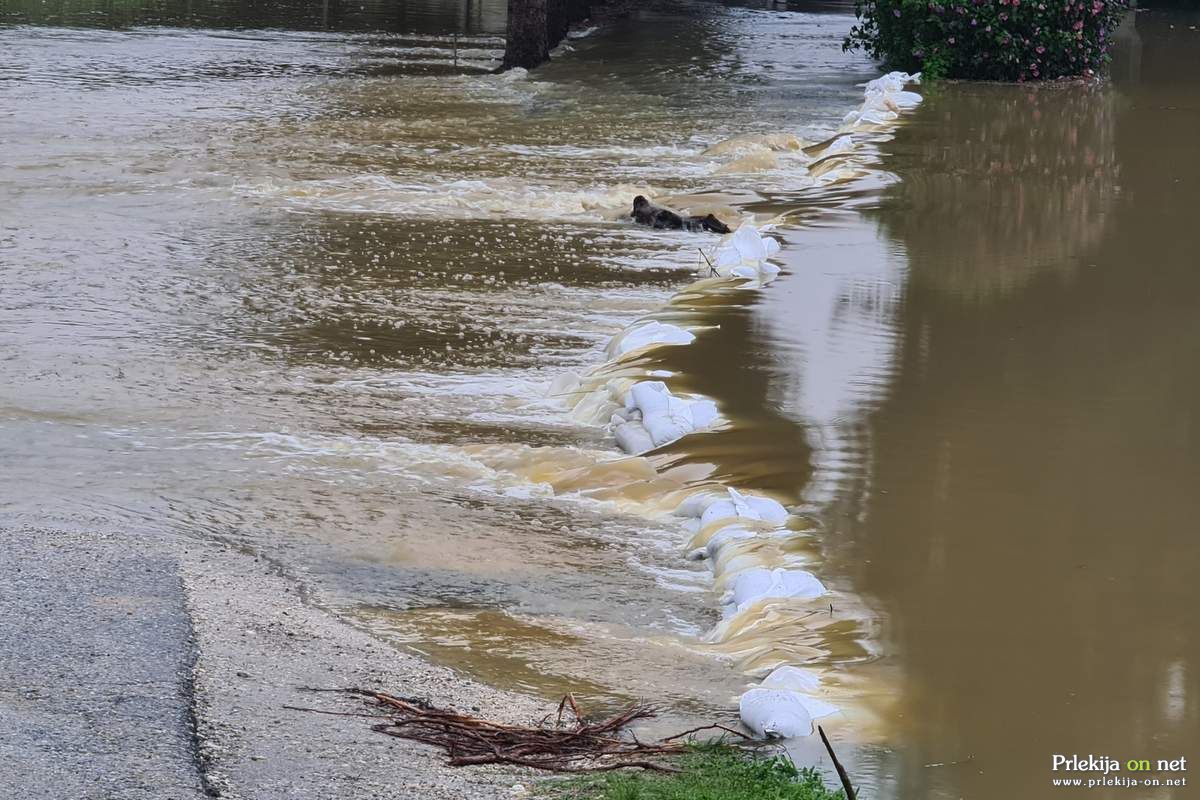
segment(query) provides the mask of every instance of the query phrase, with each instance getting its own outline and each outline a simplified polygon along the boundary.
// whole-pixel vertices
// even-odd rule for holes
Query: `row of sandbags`
[[[921,73],[892,72],[864,84],[864,101],[861,106],[847,113],[843,120],[842,131],[848,131],[872,127],[888,127],[897,121],[901,112],[914,108],[922,102],[922,95],[905,89],[910,84],[920,84]]]
[[[695,432],[710,429],[721,422],[715,404],[707,398],[675,394],[660,380],[610,380],[600,389],[611,406],[608,424],[620,448],[628,454],[642,454]],[[735,231],[726,235],[705,255],[712,276],[735,279],[760,286],[778,275],[779,268],[767,260],[781,250],[776,239],[765,236],[751,224],[745,223]],[[606,353],[612,361],[633,358],[657,347],[688,345],[696,339],[693,332],[676,324],[649,319],[636,322],[614,336],[607,346]]]
[[[827,593],[822,582],[798,564],[769,567],[753,556],[753,549],[746,546],[756,540],[787,537],[788,510],[775,499],[742,493],[726,486],[723,490],[705,490],[692,495],[677,507],[675,514],[689,520],[684,525],[694,533],[687,557],[707,561],[722,592],[723,618],[728,622],[741,614],[750,613],[763,601],[811,600]],[[746,727],[761,737],[791,737],[809,735],[813,729],[813,720],[836,712],[838,708],[819,698],[820,680],[816,674],[791,665],[779,666],[758,686],[742,694],[739,705],[741,718]],[[713,638],[720,638],[720,625]]]
[[[696,491],[675,509],[693,536],[688,556],[709,563],[723,608],[723,621],[709,638],[717,638],[742,615],[760,613],[764,603],[812,600],[826,593],[824,585],[798,561],[765,564],[754,546],[790,536],[788,510],[775,499],[742,493],[729,486]],[[576,416],[607,424],[621,449],[630,454],[644,453],[691,434],[722,424],[717,407],[709,398],[674,394],[658,376],[625,366],[654,347],[690,345],[695,339],[694,331],[670,322],[650,319],[634,323],[611,340],[606,351],[611,361],[586,380],[573,377],[557,388],[573,396]],[[759,685],[743,693],[739,705],[742,722],[759,737],[792,737],[812,734],[815,720],[839,710],[823,698],[820,676],[793,664],[775,668]],[[859,146],[852,133],[890,127],[903,111],[920,104],[921,96],[905,89],[921,77],[895,71],[865,84],[863,105],[846,115],[838,135],[815,154],[819,159],[852,154]],[[764,286],[776,277],[780,269],[769,261],[780,250],[778,242],[747,222],[705,252],[708,276],[742,281],[747,285]]]

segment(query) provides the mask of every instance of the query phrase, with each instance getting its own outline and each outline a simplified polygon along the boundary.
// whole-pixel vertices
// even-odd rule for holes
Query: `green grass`
[[[543,786],[541,796],[555,800],[841,800],[842,791],[833,792],[826,788],[816,771],[810,768],[798,769],[787,759],[780,757],[759,757],[726,745],[699,745],[673,763],[684,771],[674,774],[621,771],[550,783]]]

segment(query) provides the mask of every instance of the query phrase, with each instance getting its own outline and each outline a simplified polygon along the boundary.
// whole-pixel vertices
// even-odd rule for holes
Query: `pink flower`
[[[1077,20],[1072,27],[1075,31],[1080,31],[1083,27],[1083,20]]]
[[[1036,53],[1040,55],[1045,53],[1045,47],[1040,45],[1035,48]]]

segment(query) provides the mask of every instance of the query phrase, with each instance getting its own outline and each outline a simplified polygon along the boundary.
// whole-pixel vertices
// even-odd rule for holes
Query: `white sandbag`
[[[750,495],[744,495],[731,488],[729,492],[731,496],[744,503],[752,509],[759,519],[773,524],[780,525],[787,521],[789,514],[782,504],[774,499]]]
[[[866,102],[875,105],[886,102],[900,109],[909,109],[914,108],[922,102],[922,96],[914,92],[906,91],[895,91],[883,92],[876,90],[868,90],[866,97]]]
[[[837,713],[841,710],[835,705],[812,695],[819,690],[820,680],[816,674],[808,670],[789,665],[776,667],[760,684],[761,688],[775,689],[792,691],[798,694],[800,701],[814,720]]]
[[[762,236],[758,233],[757,229],[750,225],[741,225],[733,235],[731,243],[739,253],[743,260],[758,261],[765,259],[767,255]]]
[[[878,91],[866,93],[864,101],[860,109],[856,111],[851,111],[849,116],[869,110],[884,112],[884,111],[896,113],[900,108],[890,97],[889,93]]]
[[[640,422],[628,421],[615,427],[613,433],[619,447],[625,452],[632,455],[644,453],[654,449],[655,445],[650,433]]]
[[[719,271],[722,269],[731,269],[737,267],[741,262],[741,255],[735,247],[729,246],[721,246],[714,252],[714,256],[711,260],[713,267]]]
[[[666,411],[651,415],[644,415],[642,423],[650,434],[656,445],[661,445],[685,436],[690,433],[711,427],[718,419],[716,407],[712,401],[702,400],[688,400],[671,396]]]
[[[882,125],[886,125],[898,119],[898,115],[895,111],[886,110],[866,109],[860,116],[860,122],[863,124]]]
[[[885,75],[867,82],[865,85],[865,92],[868,93],[878,92],[883,93],[888,93],[902,90],[906,84],[889,75]]]
[[[813,720],[820,719],[834,714],[839,713],[840,709],[835,705],[826,701],[797,692],[800,701]]]
[[[721,529],[709,539],[704,549],[705,555],[711,559],[715,559],[722,547],[734,541],[754,538],[757,534],[753,531],[739,525],[731,525]]]
[[[793,599],[811,599],[825,594],[826,590],[822,583],[811,573],[803,570],[779,568],[771,569],[759,567],[742,572],[734,578],[731,590],[727,595],[727,602],[739,610],[757,601],[770,598]]]
[[[798,693],[786,690],[763,688],[754,688],[743,694],[738,705],[742,723],[757,736],[763,738],[790,738],[810,735],[813,730],[813,721]]]
[[[726,497],[715,499],[704,507],[701,517],[701,525],[707,525],[716,520],[731,517],[740,517],[768,522],[779,526],[787,521],[788,512],[779,502],[769,498],[745,495],[732,488],[727,488]]]
[[[674,511],[675,516],[699,518],[708,504],[725,495],[725,491],[705,490],[690,495],[681,502]]]
[[[840,154],[852,151],[855,147],[852,137],[846,136],[840,136],[833,141],[824,151],[823,155],[831,155]]]
[[[701,526],[705,526],[717,520],[737,517],[739,516],[737,507],[731,499],[720,499],[708,505],[701,516],[700,520]],[[758,517],[750,517],[756,519]],[[751,516],[747,514],[744,516]]]
[[[783,665],[772,671],[760,684],[764,688],[786,689],[801,692],[814,692],[818,690],[820,685],[820,677],[812,671],[789,665]]]
[[[642,417],[640,410],[636,409],[629,409],[623,406],[614,411],[610,419],[610,424],[615,427],[628,422],[640,422]]]
[[[630,327],[613,337],[607,348],[607,352],[610,357],[618,357],[635,350],[656,345],[671,346],[691,344],[695,339],[695,335],[673,324],[665,324],[654,320],[650,320]]]
[[[625,398],[626,409],[639,409],[644,416],[664,412],[667,407],[671,393],[664,383],[660,381],[641,381],[631,386]]]
[[[743,722],[757,734],[768,738],[772,735],[766,729],[775,729],[774,736],[786,738],[809,735],[813,729],[813,721],[837,713],[841,710],[831,703],[792,689],[762,686],[750,690],[743,696],[741,705]],[[747,721],[747,710],[762,727],[763,733],[756,729]],[[752,693],[760,693],[753,695],[747,705],[746,696]],[[808,719],[808,728],[803,727],[805,715]]]
[[[710,562],[712,571],[721,586],[731,585],[737,576],[747,571],[760,568],[798,570],[804,570],[810,562],[802,554],[781,552],[767,544],[765,552],[762,547],[751,541],[752,546],[748,548],[741,546],[740,542],[732,541],[726,543],[713,557]]]
[[[715,533],[702,545],[693,548],[687,552],[687,559],[692,560],[700,560],[716,558],[723,547],[731,542],[739,540],[753,538],[757,536],[756,532],[736,524],[732,524],[720,529]]]
[[[709,428],[715,425],[719,419],[719,414],[714,401],[702,399],[688,401],[693,422],[697,430]]]
[[[730,277],[742,278],[750,280],[756,280],[759,276],[759,270],[755,267],[747,265],[739,265],[730,271]]]
[[[905,72],[894,71],[865,83],[866,91],[883,91],[894,92],[903,90],[909,83],[920,84],[921,80],[921,73],[910,74]]]
[[[661,412],[644,414],[643,424],[657,447],[681,438],[697,430],[686,407],[682,402],[668,404],[668,410]]]
[[[773,585],[772,569],[760,567],[741,572],[734,579],[732,589],[722,598],[726,604],[739,608],[745,603],[752,602],[767,595]]]
[[[840,709],[835,705],[826,701],[798,692],[794,692],[798,700],[813,720],[820,719],[840,712]]]
[[[761,280],[767,271],[773,277],[779,270],[772,265],[768,271],[766,260],[779,252],[780,248],[778,241],[771,237],[764,237],[758,229],[749,224],[743,224],[733,234],[727,235],[706,258],[718,275],[729,277],[738,277],[756,280]]]
[[[662,381],[643,381],[633,385],[625,396],[626,410],[638,409],[642,415],[641,424],[649,435],[655,447],[668,443],[695,431],[710,427],[717,422],[719,417],[715,404],[711,400],[699,399],[694,400],[674,396]]]
[[[861,126],[889,126],[899,117],[894,111],[882,110],[871,108],[865,108],[858,111],[851,112],[844,120],[843,130],[852,130]]]

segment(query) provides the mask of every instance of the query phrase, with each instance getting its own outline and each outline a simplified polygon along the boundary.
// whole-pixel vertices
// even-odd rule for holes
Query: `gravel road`
[[[548,710],[534,699],[482,686],[394,648],[306,601],[297,582],[263,559],[212,542],[14,525],[0,528],[0,562],[5,566],[0,598],[0,784],[20,798],[51,800],[189,800],[214,796],[251,800],[392,798],[510,798],[524,796],[529,774],[496,768],[447,769],[435,751],[371,732],[368,720],[287,710],[288,705],[355,711],[353,703],[338,696],[305,692],[299,687],[376,687],[509,721],[532,721]]]

